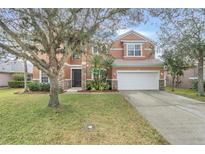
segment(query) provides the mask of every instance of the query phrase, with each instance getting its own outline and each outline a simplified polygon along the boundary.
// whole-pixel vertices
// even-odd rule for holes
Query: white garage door
[[[117,73],[118,85],[118,90],[158,90],[159,88],[159,72],[119,72]]]

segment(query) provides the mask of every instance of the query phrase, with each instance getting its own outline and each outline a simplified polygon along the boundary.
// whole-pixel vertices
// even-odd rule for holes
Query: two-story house
[[[159,60],[155,58],[155,45],[153,41],[142,35],[134,31],[129,31],[115,39],[110,50],[110,54],[115,58],[110,78],[112,85],[112,89],[125,90],[158,90],[163,89],[164,85],[164,76],[163,63]],[[73,55],[69,57],[64,65],[64,69],[60,76],[59,82],[64,89],[68,89],[72,87],[80,87],[85,88],[86,82],[88,80],[92,80],[90,60],[91,55],[97,52],[93,48],[81,55]],[[34,67],[33,72],[33,80],[40,82],[49,82],[49,80],[45,74]]]

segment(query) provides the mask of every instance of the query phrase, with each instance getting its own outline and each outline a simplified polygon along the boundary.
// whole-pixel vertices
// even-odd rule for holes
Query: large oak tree
[[[50,97],[48,106],[52,107],[56,107],[59,105],[58,92],[58,79],[59,73],[63,67],[66,59],[73,52],[82,52],[86,50],[90,44],[94,43],[97,39],[102,41],[113,34],[118,29],[128,25],[129,21],[136,24],[143,18],[143,11],[138,9],[0,9],[0,49],[27,60],[34,64],[39,69],[46,73],[50,80]],[[47,61],[39,57],[39,53],[47,55],[48,59]]]

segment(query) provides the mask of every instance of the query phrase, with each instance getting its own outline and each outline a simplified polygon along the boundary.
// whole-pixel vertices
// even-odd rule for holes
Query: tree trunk
[[[204,91],[203,78],[203,65],[204,61],[203,63],[204,60],[203,55],[203,51],[199,51],[198,66],[198,94],[199,96],[203,96],[204,95]]]
[[[54,77],[49,77],[50,81],[50,98],[48,106],[51,107],[55,107],[59,106],[58,91],[58,87],[59,89],[58,84],[58,76],[57,75]]]
[[[27,76],[28,72],[27,67],[27,62],[28,61],[24,60],[24,92],[27,92],[28,91],[27,82]]]
[[[174,91],[175,83],[175,75],[173,75],[172,78],[172,91]]]

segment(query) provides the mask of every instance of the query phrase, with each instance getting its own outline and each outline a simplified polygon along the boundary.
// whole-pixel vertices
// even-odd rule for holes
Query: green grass
[[[191,89],[185,89],[179,88],[175,88],[175,89],[174,93],[172,90],[171,92],[171,87],[167,87],[164,89],[168,92],[180,95],[194,99],[205,102],[205,97],[203,96],[197,96],[197,92]]]
[[[14,94],[14,92],[19,90],[9,89],[0,89],[0,144],[168,144],[161,135],[158,134],[135,110],[132,106],[127,103],[123,97],[119,93],[113,94],[61,94],[60,97],[61,106],[56,109],[47,108],[48,94]],[[95,125],[95,129],[91,130],[85,129],[85,126],[90,123]]]

